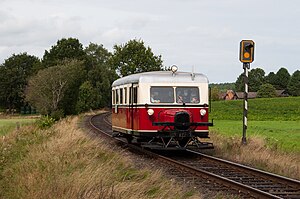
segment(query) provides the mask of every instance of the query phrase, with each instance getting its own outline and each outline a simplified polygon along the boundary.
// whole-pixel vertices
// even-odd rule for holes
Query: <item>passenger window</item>
[[[176,90],[176,102],[179,103],[198,103],[200,102],[199,93],[199,88],[197,87],[177,87]]]
[[[119,104],[119,89],[117,89],[116,92],[116,104]]]
[[[130,87],[129,92],[129,104],[132,104],[132,87]]]
[[[124,95],[125,99],[124,97],[125,102],[123,103],[127,104],[127,88],[124,88]]]
[[[134,87],[133,90],[133,103],[137,103],[137,93],[138,95],[137,91],[138,93],[137,87]]]
[[[115,90],[112,90],[112,103],[114,106],[115,102]]]
[[[151,87],[150,90],[150,102],[153,103],[174,103],[174,91],[173,87]]]
[[[123,104],[123,89],[121,87],[120,92],[120,104]]]

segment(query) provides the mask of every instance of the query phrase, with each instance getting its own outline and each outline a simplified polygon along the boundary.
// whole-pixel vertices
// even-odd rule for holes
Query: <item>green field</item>
[[[35,122],[35,119],[0,119],[0,136],[3,135],[4,135],[10,131],[17,127],[18,123],[20,126]]]
[[[287,98],[257,99],[249,100],[248,124],[247,136],[259,136],[264,138],[268,146],[285,151],[300,152],[300,97],[289,97]],[[232,136],[242,136],[243,100],[236,100],[234,101],[219,101],[211,103],[212,111],[209,118],[214,119],[214,126],[210,129],[218,133],[229,137]]]
[[[264,98],[250,99],[248,101],[248,120],[261,121],[300,121],[300,97],[286,97],[284,98],[272,98],[262,99]],[[210,118],[213,118],[217,120],[242,120],[243,116],[243,100],[233,100],[231,101],[220,101],[212,102],[211,107],[211,111]]]

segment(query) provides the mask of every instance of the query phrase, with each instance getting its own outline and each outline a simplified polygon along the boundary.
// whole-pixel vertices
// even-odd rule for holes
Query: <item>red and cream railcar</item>
[[[141,144],[142,146],[152,148],[185,148],[191,146],[204,146],[200,138],[208,138],[208,126],[213,126],[208,120],[208,80],[205,75],[198,73],[175,72],[167,71],[157,71],[153,72],[148,72],[130,75],[116,80],[112,85],[112,129],[116,136],[126,137],[129,142],[133,141]],[[212,146],[206,144],[205,146]]]

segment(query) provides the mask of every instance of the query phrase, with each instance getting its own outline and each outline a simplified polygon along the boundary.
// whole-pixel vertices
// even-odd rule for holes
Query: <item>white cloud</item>
[[[61,1],[57,0],[0,0],[0,64],[12,54],[26,51],[35,55],[41,57],[46,49],[48,49],[63,37],[77,37],[85,46],[92,42],[102,44],[111,51],[114,44],[124,43],[131,39],[142,39],[151,47],[155,54],[161,54],[165,65],[177,64],[181,70],[191,71],[193,65],[196,71],[206,73],[212,82],[235,81],[237,76],[242,72],[242,66],[238,59],[239,43],[242,39],[252,39],[256,42],[255,61],[250,67],[263,67],[267,73],[271,71],[277,71],[280,66],[286,66],[291,73],[298,68],[299,58],[298,53],[300,28],[297,22],[300,16],[300,2],[295,0],[286,1],[268,0],[264,1],[254,0],[247,4],[243,1],[237,0],[227,0],[223,1],[215,0],[208,1],[200,0],[169,0],[159,1],[131,0],[125,1],[117,0],[113,1],[107,0],[88,0],[84,1],[74,0]]]

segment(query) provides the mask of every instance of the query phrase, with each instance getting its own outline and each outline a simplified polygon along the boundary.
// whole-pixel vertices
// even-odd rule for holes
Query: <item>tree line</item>
[[[272,72],[265,76],[265,71],[260,68],[256,68],[249,71],[249,75],[248,84],[250,92],[258,92],[258,97],[275,97],[276,95],[275,90],[285,90],[289,95],[294,96],[300,96],[300,71],[296,70],[291,76],[285,67],[281,67],[276,73]],[[235,83],[236,91],[244,91],[244,83],[243,79],[245,74],[240,74]]]
[[[55,118],[59,118],[65,115],[74,114],[89,110],[109,106],[111,101],[111,85],[114,80],[120,77],[140,72],[163,70],[168,70],[168,68],[164,67],[161,55],[154,55],[150,47],[146,47],[142,40],[131,40],[123,44],[113,46],[113,52],[110,52],[101,44],[90,43],[88,46],[84,47],[77,38],[62,38],[48,50],[45,50],[43,57],[41,59],[35,56],[25,53],[15,54],[4,60],[4,63],[0,64],[0,109],[10,112],[13,110],[19,111],[26,107],[35,107],[41,114],[50,115]],[[280,68],[277,73],[271,72],[266,76],[264,70],[260,68],[256,68],[249,71],[249,92],[254,91],[259,93],[261,97],[269,97],[275,95],[275,90],[278,89],[286,90],[292,96],[300,96],[300,70],[296,70],[291,76],[286,68]],[[221,85],[223,91],[227,86],[234,87],[236,91],[244,91],[243,74],[240,74],[235,83],[225,84]],[[216,98],[218,97],[218,89],[213,88],[213,93]]]
[[[266,98],[276,97],[276,90],[283,90],[291,96],[300,96],[300,71],[296,70],[291,76],[285,67],[281,67],[276,73],[272,72],[265,76],[265,71],[261,68],[255,68],[249,71],[248,76],[248,92],[257,92],[257,97]],[[232,83],[210,84],[211,92],[211,99],[215,101],[220,99],[220,92],[225,92],[228,90],[232,90],[238,92],[243,92],[245,88],[244,85],[244,73],[241,73],[237,78],[236,82]]]
[[[50,115],[57,119],[66,115],[79,113],[90,109],[94,109],[108,106],[111,101],[111,85],[114,80],[120,77],[140,72],[163,70],[163,62],[160,55],[154,55],[150,47],[146,47],[142,40],[131,40],[123,44],[113,46],[113,52],[110,52],[101,44],[90,43],[88,46],[84,47],[77,38],[61,38],[55,45],[51,46],[50,50],[45,50],[43,57],[40,59],[34,55],[30,55],[26,53],[14,54],[5,60],[0,66],[0,109],[7,109],[10,113],[13,109],[19,111],[24,107],[35,107],[41,114]]]

